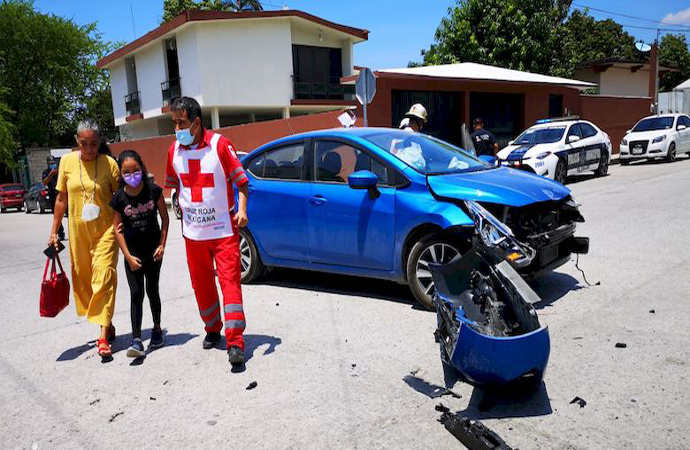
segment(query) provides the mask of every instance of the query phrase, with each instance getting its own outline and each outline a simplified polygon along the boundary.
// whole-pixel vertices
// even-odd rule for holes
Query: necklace
[[[87,192],[83,182],[82,175],[82,166],[84,163],[80,151],[80,157],[79,155],[80,160],[79,171],[80,183],[82,187],[83,193],[84,204],[90,203],[94,202],[95,193],[97,188],[98,166],[98,155],[96,156],[95,163],[95,176],[93,180],[94,184],[93,190],[90,196],[87,195]]]

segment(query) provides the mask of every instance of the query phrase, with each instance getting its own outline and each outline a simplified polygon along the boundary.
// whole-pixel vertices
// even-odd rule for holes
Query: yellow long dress
[[[57,191],[68,193],[68,223],[71,264],[72,284],[77,313],[80,317],[86,315],[89,322],[105,326],[109,326],[114,312],[117,277],[118,248],[113,228],[113,212],[108,203],[119,186],[119,171],[116,161],[105,155],[99,155],[95,161],[87,162],[81,160],[80,152],[76,151],[61,157],[57,183]],[[88,222],[82,221],[82,212],[85,202],[93,194],[93,202],[101,209],[97,219]]]

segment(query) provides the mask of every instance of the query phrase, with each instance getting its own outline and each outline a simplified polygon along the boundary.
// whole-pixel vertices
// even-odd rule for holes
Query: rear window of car
[[[557,126],[559,127],[537,128],[530,128],[523,132],[513,143],[515,145],[530,145],[559,142],[562,138],[566,128],[565,126]]]
[[[674,117],[655,117],[653,118],[643,119],[633,128],[632,132],[637,132],[652,131],[669,129],[673,127]]]
[[[10,185],[8,186],[3,186],[2,189],[4,191],[25,190],[24,186],[20,185]]]
[[[596,129],[592,126],[586,123],[581,123],[579,124],[583,139],[584,138],[586,138],[591,137],[596,135],[597,133]]]

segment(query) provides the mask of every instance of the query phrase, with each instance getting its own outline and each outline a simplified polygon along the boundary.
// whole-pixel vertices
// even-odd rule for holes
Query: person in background
[[[126,260],[125,269],[131,295],[131,317],[133,338],[127,353],[128,357],[136,358],[146,356],[141,337],[144,294],[148,295],[154,326],[151,333],[149,348],[153,349],[163,346],[163,334],[161,326],[161,304],[159,292],[159,277],[168,233],[169,219],[167,209],[161,188],[153,183],[139,154],[132,150],[125,150],[119,155],[118,162],[123,184],[110,201],[110,206],[114,209],[113,223],[117,241]],[[162,221],[162,228],[158,222],[159,213]]]
[[[478,117],[473,120],[474,131],[471,135],[471,139],[474,145],[476,153],[476,156],[484,155],[495,156],[499,149],[499,147],[493,134],[483,128],[483,120]]]
[[[57,194],[56,188],[58,175],[58,167],[57,162],[54,156],[50,155],[47,158],[47,162],[48,168],[42,172],[42,182],[46,187],[48,191],[49,200],[52,210],[55,211],[55,206]],[[57,232],[58,239],[61,241],[65,241],[65,236],[64,227],[61,219],[59,228]]]
[[[235,367],[241,368],[244,363],[244,339],[245,321],[241,283],[241,268],[239,246],[239,227],[244,227],[248,222],[246,208],[248,189],[248,179],[232,145],[225,137],[205,129],[202,125],[202,111],[198,101],[189,97],[181,97],[173,103],[171,111],[176,133],[176,140],[168,150],[165,187],[176,189],[179,194],[179,205],[183,212],[182,227],[190,276],[201,318],[205,325],[206,336],[202,344],[203,349],[213,349],[220,340],[220,332],[223,328],[222,313],[225,319],[225,332],[228,361]],[[220,308],[214,273],[214,261],[223,296],[223,304]],[[234,188],[238,189],[238,204],[235,203]]]
[[[70,237],[69,242],[71,264],[72,286],[78,316],[87,316],[88,321],[100,326],[100,334],[97,341],[98,353],[106,361],[111,360],[112,352],[110,345],[115,338],[115,328],[112,324],[116,295],[118,249],[113,228],[113,212],[109,205],[114,193],[120,186],[120,172],[116,162],[111,158],[99,154],[100,132],[97,123],[91,119],[84,119],[78,123],[76,138],[79,150],[63,156],[60,162],[56,188],[58,192],[51,231],[48,244],[58,247],[58,230],[65,212],[69,208],[68,224]]]
[[[427,121],[427,112],[424,106],[418,103],[413,105],[410,109],[405,115],[399,126],[399,128],[406,131],[421,132],[422,128]]]

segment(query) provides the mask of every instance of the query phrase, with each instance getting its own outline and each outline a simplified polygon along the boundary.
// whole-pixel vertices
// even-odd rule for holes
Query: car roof
[[[638,120],[638,122],[646,119],[661,118],[676,118],[680,116],[685,116],[685,114],[679,113],[668,113],[666,114],[652,115],[644,117]]]
[[[344,139],[362,138],[383,132],[388,132],[393,134],[404,133],[408,132],[396,128],[374,127],[355,127],[351,128],[337,128],[317,130],[287,136],[268,142],[254,150],[261,150],[285,143],[314,138],[346,138]]]

